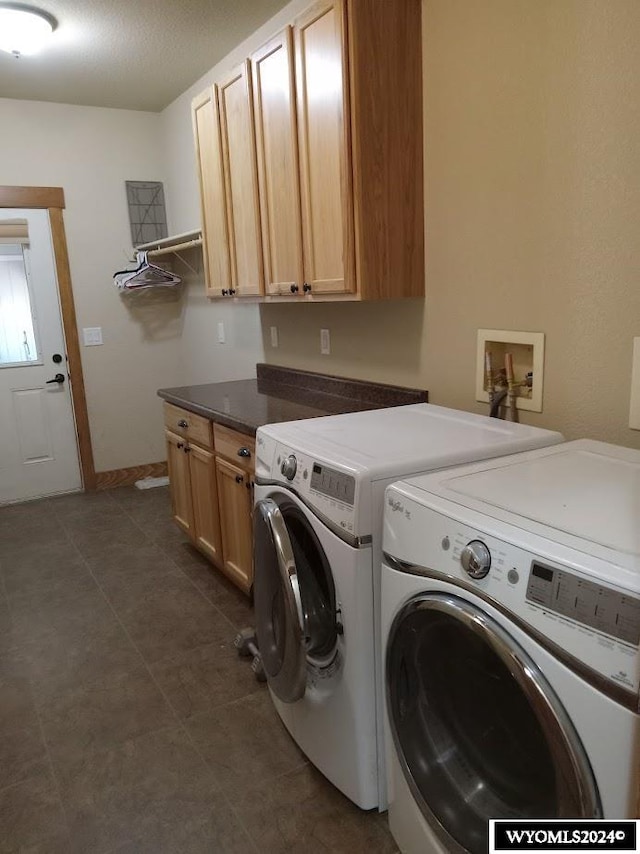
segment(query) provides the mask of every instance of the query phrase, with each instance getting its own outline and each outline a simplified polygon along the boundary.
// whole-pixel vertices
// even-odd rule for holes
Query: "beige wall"
[[[177,384],[182,380],[180,343],[183,305],[179,302],[159,302],[156,296],[135,301],[123,299],[112,284],[112,273],[127,266],[131,245],[124,180],[163,180],[161,150],[159,142],[160,120],[159,114],[0,99],[0,185],[63,186],[66,200],[65,221],[73,286],[79,327],[102,326],[104,346],[81,348],[96,470],[101,471],[165,459],[161,404],[155,393],[159,386]]]
[[[125,179],[164,179],[171,230],[178,233],[199,225],[199,208],[190,117],[190,98],[262,43],[308,3],[296,0],[159,115],[0,99],[0,184],[63,185],[67,200],[65,216],[79,326],[103,326],[105,345],[82,350],[97,470],[117,468],[163,459],[164,452],[158,387],[252,376],[260,359],[320,371],[429,388],[432,402],[486,412],[474,399],[476,329],[480,327],[523,329],[546,332],[544,412],[523,416],[528,422],[561,430],[569,437],[590,436],[640,448],[640,433],[627,428],[632,337],[640,334],[640,292],[636,280],[640,266],[640,53],[640,4],[633,0],[424,0],[425,180],[427,299],[402,303],[314,305],[233,305],[207,302],[197,275],[178,303],[124,302],[112,287],[111,274],[125,262],[130,243],[124,186]],[[332,330],[332,356],[319,355],[319,328]],[[270,348],[269,326],[279,327],[280,347]],[[224,322],[227,344],[217,344],[217,323]]]
[[[348,375],[423,385],[429,389],[432,402],[470,410],[487,411],[474,400],[476,330],[483,327],[546,332],[544,413],[522,417],[530,423],[562,430],[569,438],[588,436],[640,448],[640,433],[628,428],[632,336],[640,334],[640,52],[640,4],[635,0],[425,0],[423,9],[425,109],[425,196],[427,271],[425,308],[414,305],[261,307],[267,361]],[[333,353],[328,358],[319,354],[319,327],[331,328]],[[281,347],[273,351],[268,344],[268,326],[279,326]]]

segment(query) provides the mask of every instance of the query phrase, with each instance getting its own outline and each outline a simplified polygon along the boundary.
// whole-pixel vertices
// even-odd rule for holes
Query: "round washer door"
[[[316,534],[302,509],[284,495],[278,501],[268,498],[257,502],[254,512],[254,598],[257,640],[270,687],[281,701],[291,703],[301,699],[305,694],[309,666],[319,670],[330,667],[337,655],[338,633],[334,582],[328,561]]]
[[[602,812],[595,782],[583,745],[559,700],[530,656],[487,613],[455,595],[432,593],[415,597],[399,612],[391,628],[387,651],[387,699],[390,725],[401,768],[424,816],[450,850],[486,854],[489,819],[566,818],[600,818]]]

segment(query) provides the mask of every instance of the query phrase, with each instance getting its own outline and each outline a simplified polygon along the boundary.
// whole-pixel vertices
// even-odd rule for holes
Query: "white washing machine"
[[[421,404],[265,426],[257,431],[254,530],[256,632],[271,692],[280,716],[305,754],[343,792],[363,809],[386,808],[382,716],[381,665],[378,654],[382,511],[384,487],[399,477],[562,441],[560,434],[425,404]]]
[[[386,492],[382,574],[382,627],[385,682],[390,828],[403,854],[486,851],[488,818],[631,818],[637,816],[638,759],[640,752],[639,682],[640,670],[640,452],[592,441],[581,440],[394,484]]]

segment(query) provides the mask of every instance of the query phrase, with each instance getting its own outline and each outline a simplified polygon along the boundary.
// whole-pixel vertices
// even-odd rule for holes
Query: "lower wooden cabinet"
[[[253,581],[253,544],[252,521],[252,479],[249,472],[217,456],[216,461],[217,477],[220,501],[220,520],[221,524],[225,573],[242,589],[249,594]]]
[[[193,414],[165,403],[165,416],[167,451],[173,517],[177,525],[189,536],[193,543],[223,571],[241,589],[249,595],[253,584],[253,546],[252,523],[254,454],[255,443],[253,438],[208,422],[204,426],[199,415],[197,425],[192,427]],[[175,431],[175,424],[179,424],[180,434]]]
[[[192,444],[189,448],[189,466],[193,509],[194,531],[194,539],[196,543],[204,553],[217,562],[222,561],[222,543],[219,514],[219,503],[215,457],[213,453]]]
[[[168,468],[171,492],[173,518],[177,525],[188,535],[194,537],[194,523],[191,482],[188,455],[185,451],[186,443],[184,439],[167,430],[166,433]]]

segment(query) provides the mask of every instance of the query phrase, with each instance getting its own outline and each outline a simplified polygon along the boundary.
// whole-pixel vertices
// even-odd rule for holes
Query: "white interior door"
[[[72,403],[49,217],[46,210],[1,209],[0,214],[0,504],[76,490],[82,487],[75,423]]]

